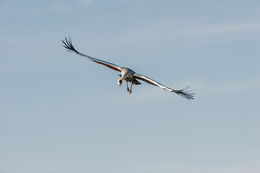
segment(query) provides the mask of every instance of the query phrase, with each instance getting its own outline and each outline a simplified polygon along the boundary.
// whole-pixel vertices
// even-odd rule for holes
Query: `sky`
[[[199,0],[195,1],[187,0],[180,1],[174,0],[112,0],[108,1],[102,0],[22,0],[0,0],[0,81],[0,173],[54,173],[58,172],[69,173],[83,173],[87,172],[98,173],[191,173],[260,173],[260,110],[259,106],[260,88],[260,1],[225,0],[213,1]],[[94,57],[128,67],[139,73],[150,77],[170,87],[178,89],[188,86],[196,93],[194,100],[187,100],[177,95],[144,83],[140,86],[133,86],[133,93],[129,95],[124,84],[121,88],[117,86],[118,73],[65,50],[60,40],[70,36],[76,48],[80,51]]]

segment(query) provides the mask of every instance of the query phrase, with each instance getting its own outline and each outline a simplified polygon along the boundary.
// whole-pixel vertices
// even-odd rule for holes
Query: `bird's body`
[[[97,63],[103,65],[116,71],[120,72],[118,81],[118,85],[121,86],[124,80],[125,82],[126,80],[127,90],[131,95],[132,91],[132,85],[138,85],[142,84],[137,80],[141,80],[148,83],[161,88],[170,92],[173,92],[184,97],[188,99],[193,99],[194,97],[193,98],[194,93],[190,93],[187,89],[182,89],[178,90],[172,89],[163,85],[162,84],[143,75],[141,75],[137,73],[129,68],[125,67],[121,67],[112,63],[95,58],[79,52],[75,49],[70,39],[65,38],[65,41],[62,40],[63,43],[65,48],[70,51],[72,51]],[[128,87],[128,83],[130,83],[130,87]]]
[[[132,86],[133,84],[138,85],[142,84],[137,80],[136,79],[134,75],[135,74],[137,74],[134,71],[126,67],[122,67],[121,70],[121,75],[120,73],[121,78],[118,81],[119,86],[121,86],[122,82],[121,81],[125,80],[127,85],[127,90],[130,94],[132,91]],[[130,84],[130,89],[128,86],[128,81]]]
[[[121,73],[121,75],[123,79],[129,82],[134,79],[133,73],[134,75],[135,72],[134,71],[126,67],[122,67],[121,70],[122,68]]]
[[[136,80],[134,76],[135,72],[132,70],[126,67],[122,67],[122,70],[120,75],[124,81],[125,80],[127,82],[133,82],[133,84],[140,85],[141,83]]]

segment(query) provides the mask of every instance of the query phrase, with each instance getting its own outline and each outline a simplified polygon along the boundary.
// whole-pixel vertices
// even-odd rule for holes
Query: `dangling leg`
[[[126,80],[127,90],[129,92],[128,82]]]
[[[131,81],[130,86],[129,92],[131,95],[132,91],[132,87],[133,81]]]

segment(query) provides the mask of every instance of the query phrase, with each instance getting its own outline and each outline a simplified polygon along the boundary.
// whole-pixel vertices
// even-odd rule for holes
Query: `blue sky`
[[[260,172],[260,110],[259,106],[260,86],[260,2],[255,0],[245,1],[240,0],[198,1],[187,0],[183,1],[113,0],[109,1],[99,0],[82,0],[68,1],[54,0],[14,1],[0,0],[0,45],[1,49],[0,64],[0,84],[0,173],[52,173],[56,172],[129,173],[169,173],[173,172],[184,173],[242,173],[246,172],[255,173]],[[127,66],[140,73],[148,76],[174,88],[180,88],[190,85],[195,93],[195,100],[189,101],[171,93],[144,83],[140,86],[134,86],[132,96],[127,93],[125,86],[119,88],[117,84],[118,73],[66,51],[63,47],[61,41],[66,35],[71,37],[77,49],[92,56],[106,60],[122,66]]]

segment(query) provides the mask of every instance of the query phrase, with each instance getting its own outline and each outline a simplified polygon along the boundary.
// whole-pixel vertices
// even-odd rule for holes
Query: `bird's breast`
[[[133,74],[130,74],[126,76],[125,80],[128,82],[129,82],[133,81],[134,77]]]

